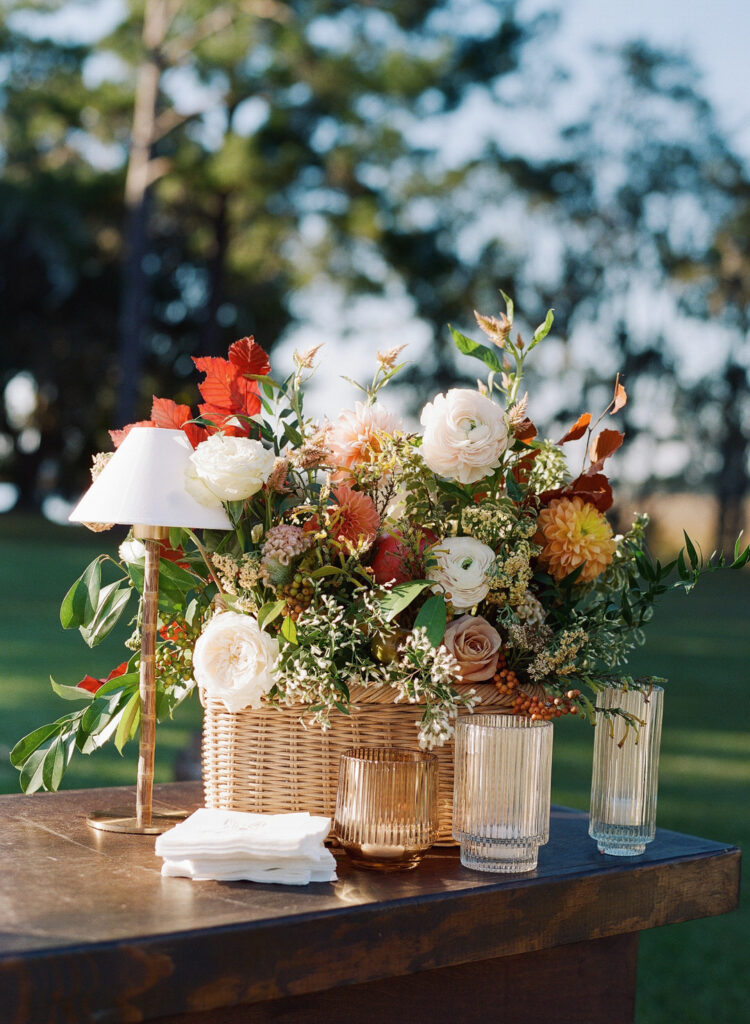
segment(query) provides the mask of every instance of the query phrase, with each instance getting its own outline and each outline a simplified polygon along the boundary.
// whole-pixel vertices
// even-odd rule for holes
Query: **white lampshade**
[[[149,427],[134,427],[129,433],[70,515],[70,521],[89,523],[112,523],[147,526],[201,528],[228,530],[233,527],[222,506],[210,509],[196,501],[185,489],[184,480],[189,458],[194,449],[183,431]]]

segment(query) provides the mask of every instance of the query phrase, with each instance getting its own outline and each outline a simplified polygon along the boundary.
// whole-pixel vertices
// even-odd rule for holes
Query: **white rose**
[[[433,472],[464,484],[473,483],[486,477],[499,466],[502,454],[510,445],[503,411],[497,404],[475,391],[468,389],[451,389],[444,395],[439,395],[422,410],[421,423],[425,429],[421,450],[424,461]]]
[[[442,588],[449,595],[454,608],[458,612],[468,611],[484,599],[488,592],[487,573],[495,558],[495,553],[490,547],[471,537],[446,538],[431,549],[431,553],[438,563],[428,569],[427,577],[435,581],[440,586],[432,587],[433,591],[440,592]]]
[[[200,503],[209,507],[216,507],[225,501],[238,501],[249,497],[258,492],[270,475],[274,467],[275,455],[258,441],[243,437],[226,436],[220,433],[216,433],[200,444],[190,456],[185,476],[186,490]]]
[[[193,655],[193,677],[209,698],[221,700],[230,712],[237,712],[248,707],[256,709],[261,706],[261,698],[275,685],[274,666],[279,650],[278,640],[261,630],[256,619],[249,615],[232,612],[222,612],[212,618],[195,644]]]

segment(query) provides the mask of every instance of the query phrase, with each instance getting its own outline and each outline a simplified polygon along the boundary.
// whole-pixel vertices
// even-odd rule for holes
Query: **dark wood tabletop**
[[[738,904],[740,851],[718,843],[662,830],[641,858],[601,856],[587,834],[587,816],[566,808],[553,808],[549,843],[540,850],[538,870],[518,877],[476,873],[461,866],[455,849],[434,849],[416,871],[386,875],[354,869],[341,857],[338,883],[293,887],[240,883],[199,882],[162,876],[152,837],[96,832],[85,825],[85,814],[104,807],[126,806],[134,801],[134,788],[0,797],[0,842],[4,858],[0,894],[0,1022],[14,1024],[149,1021],[175,1022],[338,1021],[430,1020],[435,1024],[487,1019],[485,999],[506,1000],[506,1021],[536,1012],[534,987],[551,992],[549,1021],[632,1020],[637,932],[643,929],[728,912]],[[202,802],[199,784],[183,783],[157,787],[155,804],[164,809],[194,809]],[[562,1006],[562,986],[581,993],[577,1007]],[[514,999],[496,992],[501,979],[515,991]],[[401,1017],[393,1009],[410,1005]]]

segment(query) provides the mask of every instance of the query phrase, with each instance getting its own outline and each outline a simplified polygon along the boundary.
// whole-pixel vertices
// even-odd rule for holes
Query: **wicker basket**
[[[206,807],[270,813],[302,811],[334,817],[340,755],[347,748],[359,745],[417,748],[417,721],[420,716],[419,706],[393,703],[387,691],[361,688],[352,691],[351,714],[333,716],[330,729],[324,733],[319,727],[304,727],[300,720],[306,708],[298,706],[229,712],[220,701],[202,699],[205,708],[202,753],[203,782]],[[453,742],[435,750],[439,760],[440,843],[452,843]],[[474,688],[482,699],[481,708],[493,713],[509,713],[510,699],[500,695],[493,684],[477,684]]]

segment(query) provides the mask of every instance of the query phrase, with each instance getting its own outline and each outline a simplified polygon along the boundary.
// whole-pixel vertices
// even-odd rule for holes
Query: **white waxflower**
[[[501,457],[512,441],[508,436],[503,410],[488,398],[470,389],[451,389],[444,395],[440,394],[423,409],[420,420],[425,429],[421,450],[424,461],[433,472],[463,484],[474,483],[488,476],[500,465]]]
[[[199,502],[207,507],[216,507],[225,501],[238,501],[252,496],[263,486],[274,468],[275,456],[258,441],[244,437],[227,436],[217,432],[200,444],[190,456],[185,477],[186,490]]]
[[[487,574],[495,559],[495,553],[489,546],[471,537],[445,538],[432,548],[431,552],[437,563],[428,570],[427,577],[440,585],[432,588],[436,592],[443,590],[449,595],[454,608],[458,612],[468,611],[486,597],[489,589]]]
[[[262,696],[268,692],[275,683],[274,667],[279,651],[279,641],[262,630],[253,616],[232,612],[222,612],[212,618],[195,644],[193,655],[193,675],[199,687],[203,689],[209,698],[221,700],[230,712],[237,712],[247,708],[260,708]]]

